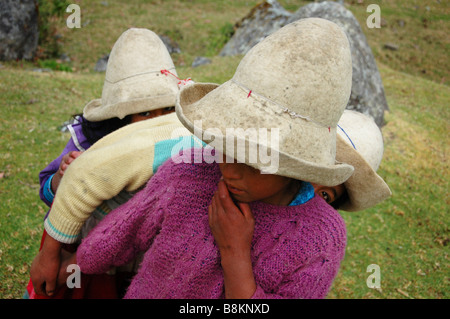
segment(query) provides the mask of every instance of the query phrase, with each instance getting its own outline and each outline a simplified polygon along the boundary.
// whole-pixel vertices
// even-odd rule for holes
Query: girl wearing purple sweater
[[[327,20],[313,18],[296,21],[282,28],[252,48],[242,60],[232,79],[221,85],[197,83],[183,88],[178,95],[176,109],[180,121],[199,138],[210,144],[204,149],[185,150],[165,163],[141,191],[126,203],[109,213],[82,242],[76,253],[76,260],[83,273],[103,273],[112,267],[126,264],[140,252],[145,252],[142,262],[127,291],[125,298],[324,298],[330,289],[344,255],[346,243],[345,224],[340,215],[319,196],[315,196],[312,183],[328,186],[343,184],[351,175],[354,167],[335,161],[337,124],[347,104],[351,87],[351,56],[346,35],[337,25]]]
[[[325,297],[338,270],[345,251],[346,237],[345,225],[339,214],[320,197],[315,196],[310,184],[277,175],[260,174],[257,170],[241,163],[215,163],[175,164],[176,158],[165,163],[148,183],[146,187],[129,201],[107,215],[82,243],[77,250],[77,262],[83,273],[105,273],[112,266],[118,266],[128,263],[141,251],[145,251],[144,259],[127,292],[125,298],[257,298],[321,298]]]

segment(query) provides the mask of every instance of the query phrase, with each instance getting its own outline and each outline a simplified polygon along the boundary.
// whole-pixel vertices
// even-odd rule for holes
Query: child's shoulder
[[[317,195],[310,200],[309,213],[312,220],[310,227],[316,232],[321,234],[321,240],[324,244],[326,242],[336,249],[340,250],[341,248],[345,247],[347,234],[345,221],[339,212],[327,203],[324,199]]]
[[[308,246],[312,255],[317,252],[337,253],[339,256],[345,249],[347,238],[347,233],[344,219],[339,213],[319,196],[317,195],[306,203],[295,207],[299,212],[297,215],[295,232],[292,245],[298,245],[301,247]]]
[[[331,206],[327,203],[320,196],[316,195],[306,203],[299,205],[289,207],[293,210],[291,213],[292,218],[299,227],[298,227],[297,231],[301,232],[304,239],[311,237],[310,239],[315,238],[322,242],[339,238],[344,240],[346,237],[346,229],[345,222],[341,215]]]
[[[310,201],[305,204],[308,209],[308,212],[318,220],[325,223],[334,223],[341,226],[345,227],[345,222],[339,212],[325,201],[321,196],[315,195]]]

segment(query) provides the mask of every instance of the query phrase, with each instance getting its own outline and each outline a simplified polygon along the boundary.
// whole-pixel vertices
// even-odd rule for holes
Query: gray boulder
[[[191,66],[193,67],[197,67],[202,65],[209,64],[212,62],[211,59],[204,57],[203,57],[200,56],[195,58]]]
[[[388,106],[381,78],[373,54],[360,25],[352,13],[339,3],[328,1],[317,3],[311,3],[300,8],[289,18],[288,23],[304,18],[313,17],[323,18],[332,21],[341,27],[346,33],[348,37],[352,54],[353,74],[351,96],[348,104],[347,109],[352,109],[368,115],[372,116],[380,128],[384,123],[384,111],[388,110]]]
[[[235,32],[231,39],[227,43],[222,50],[219,55],[223,56],[245,54],[247,51],[266,37],[286,24],[286,22],[291,15],[291,13],[287,11],[275,0],[267,0],[254,7],[247,16],[244,17],[235,27]]]
[[[287,24],[303,18],[314,17],[323,18],[334,22],[344,29],[348,37],[352,52],[353,74],[351,95],[347,108],[369,115],[373,118],[380,128],[384,122],[384,111],[389,110],[381,78],[373,54],[365,36],[358,22],[351,12],[338,2],[327,1],[308,4],[300,8],[294,13],[290,13],[283,9],[277,1],[265,1],[251,10],[251,12],[236,25],[236,30],[234,35],[221,51],[220,55],[230,55],[245,54],[248,50],[270,34]]]
[[[98,59],[94,68],[94,71],[99,72],[106,72],[108,60],[109,60],[109,54],[110,53],[106,54],[99,59]]]
[[[20,59],[31,60],[35,55],[38,43],[39,32],[38,27],[38,16],[37,7],[34,0],[0,0],[0,60],[13,60]]]
[[[165,35],[159,35],[160,39],[162,40],[165,45],[167,49],[170,54],[175,53],[181,53],[181,50],[178,44],[179,43],[177,43],[169,37]]]

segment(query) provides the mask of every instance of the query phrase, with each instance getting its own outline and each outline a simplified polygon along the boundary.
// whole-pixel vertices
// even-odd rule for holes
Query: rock
[[[37,49],[39,33],[38,26],[38,10],[34,0],[0,0],[0,60],[13,60],[22,59],[29,60],[33,59]]]
[[[347,108],[372,116],[380,128],[384,123],[384,111],[388,110],[388,106],[381,78],[373,54],[365,36],[358,22],[351,12],[339,3],[328,1],[317,3],[310,3],[300,8],[292,15],[287,23],[303,18],[316,17],[327,19],[332,21],[339,25],[346,33],[348,37],[352,53],[353,74],[351,96]]]
[[[34,104],[39,102],[39,99],[32,98],[25,103],[27,104]]]
[[[396,51],[399,49],[399,46],[395,44],[391,43],[386,43],[385,45],[384,43],[384,48],[389,50]]]
[[[163,35],[159,35],[160,39],[162,40],[165,45],[167,49],[170,54],[175,53],[181,53],[181,51],[178,44],[170,38],[167,36]]]
[[[254,7],[247,16],[235,25],[235,32],[231,39],[227,43],[222,50],[219,55],[223,56],[244,54],[252,47],[266,37],[283,26],[291,15],[291,13],[287,11],[275,0],[267,0]]]
[[[31,70],[34,72],[42,73],[47,72],[52,72],[52,69],[48,68],[35,68]]]
[[[108,60],[109,58],[109,54],[106,54],[98,60],[94,68],[94,71],[99,72],[106,72]]]
[[[196,57],[192,64],[192,67],[197,67],[201,65],[210,64],[211,62],[211,60],[205,57]]]
[[[406,23],[405,22],[404,20],[400,19],[398,19],[397,22],[398,26],[402,28],[404,27]]]
[[[71,58],[65,53],[62,53],[59,58],[60,61],[64,63],[69,63],[71,62]]]

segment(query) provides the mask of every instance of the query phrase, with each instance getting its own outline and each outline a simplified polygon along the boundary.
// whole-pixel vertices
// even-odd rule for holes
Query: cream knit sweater
[[[62,243],[73,243],[78,240],[83,225],[91,215],[93,211],[105,201],[114,197],[123,191],[132,192],[137,190],[151,178],[154,172],[155,146],[158,142],[172,139],[176,141],[183,137],[192,136],[190,132],[180,123],[175,113],[166,115],[129,125],[110,134],[101,139],[74,161],[67,169],[55,195],[54,201],[49,214],[44,223],[44,227],[50,236]],[[172,150],[165,150],[166,154]]]

